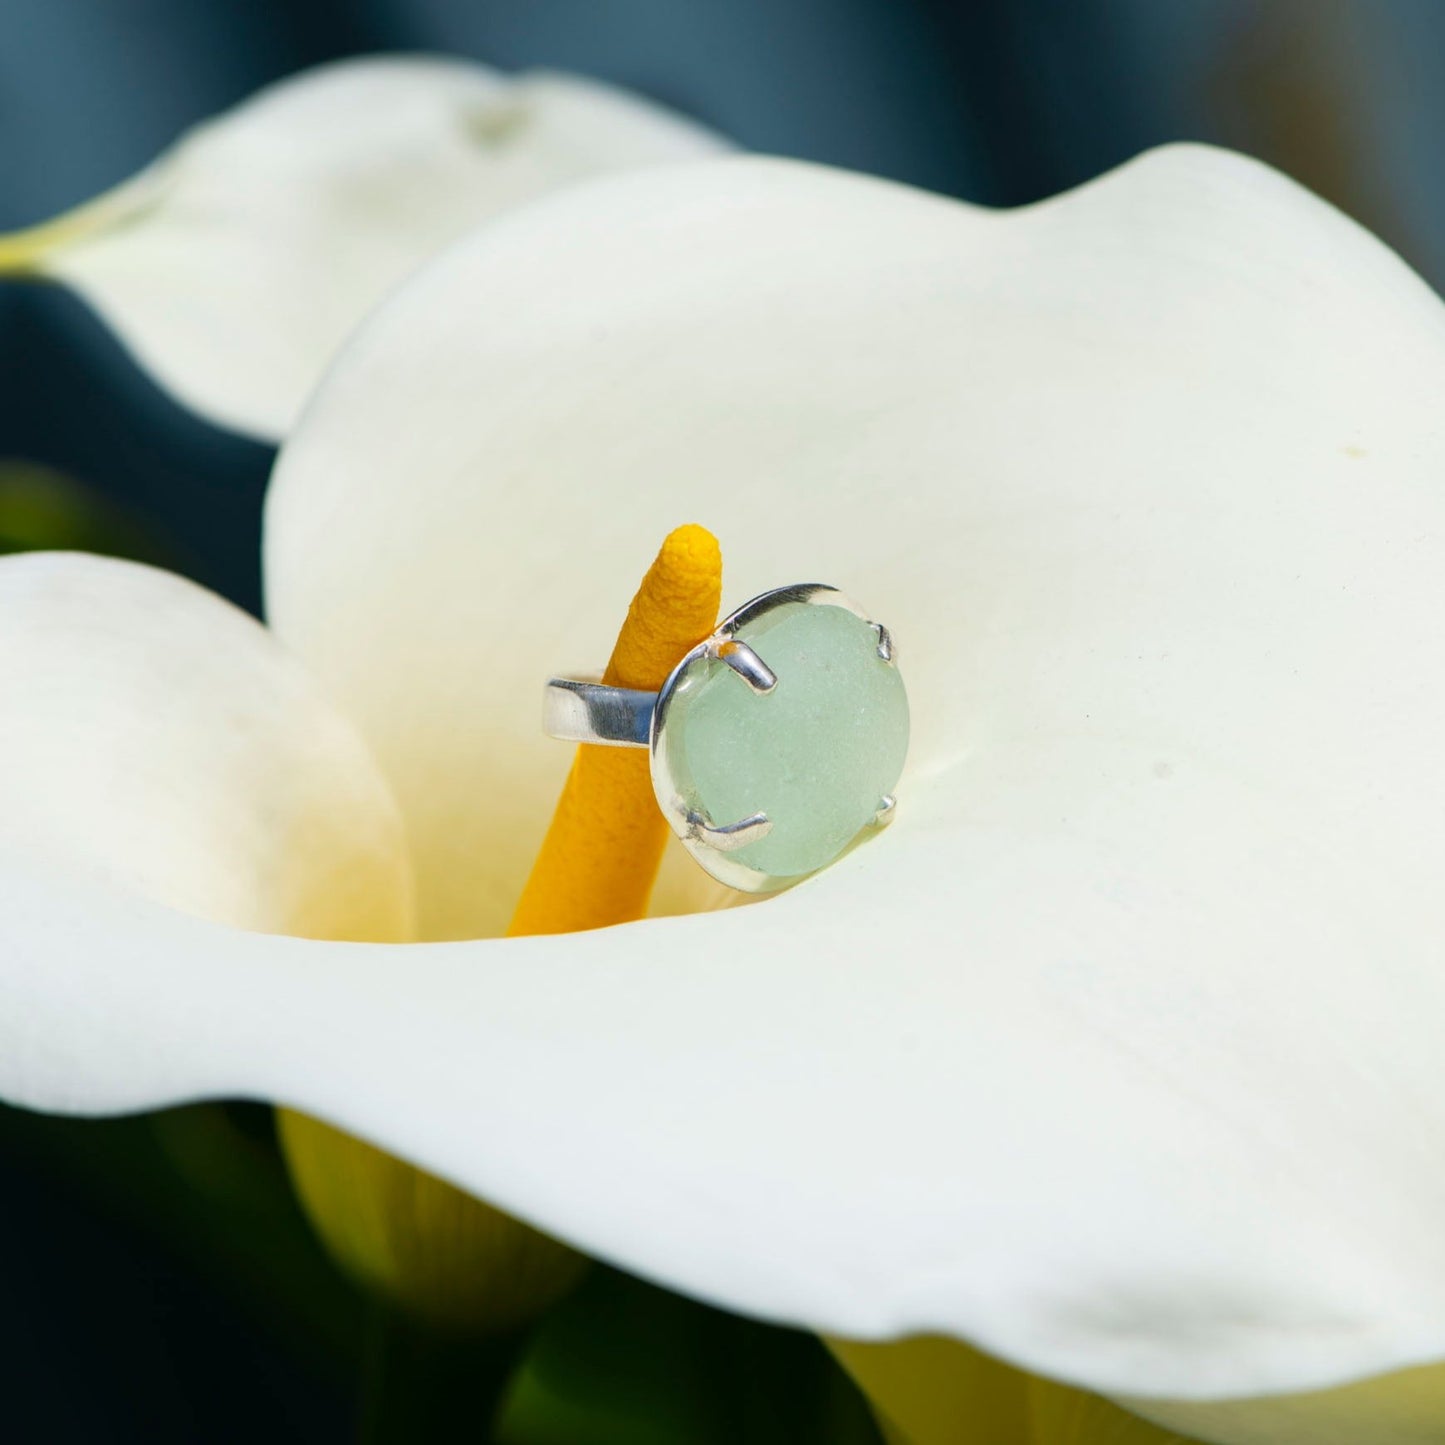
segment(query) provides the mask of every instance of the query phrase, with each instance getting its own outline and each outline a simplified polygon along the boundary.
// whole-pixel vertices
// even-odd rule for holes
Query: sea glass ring
[[[650,748],[652,787],[666,820],[701,866],[727,886],[753,894],[778,890],[829,865],[871,830],[891,821],[908,746],[909,710],[892,635],[832,586],[798,583],[766,592],[735,612],[681,660],[658,693],[612,687],[590,677],[553,677],[547,682],[543,729],[551,736],[585,744]]]

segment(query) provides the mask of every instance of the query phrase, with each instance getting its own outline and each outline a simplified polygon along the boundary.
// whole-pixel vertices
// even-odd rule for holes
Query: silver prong
[[[693,809],[687,814],[688,838],[701,842],[721,852],[732,852],[751,844],[771,832],[774,824],[765,812],[756,813],[731,824],[721,826],[714,824],[705,812]]]
[[[757,693],[767,693],[775,687],[778,680],[776,675],[747,643],[729,639],[717,644],[714,655],[735,672]]]
[[[870,625],[878,635],[877,654],[882,661],[891,665],[895,660],[895,649],[891,634],[884,624],[873,621]]]
[[[872,821],[873,827],[884,827],[892,821],[896,813],[896,798],[889,793],[881,799]]]

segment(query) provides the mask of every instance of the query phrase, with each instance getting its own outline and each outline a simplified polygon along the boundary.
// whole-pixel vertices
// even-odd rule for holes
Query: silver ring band
[[[548,679],[545,689],[543,727],[548,736],[570,742],[625,747],[648,748],[658,694],[606,685],[594,679],[557,676]]]

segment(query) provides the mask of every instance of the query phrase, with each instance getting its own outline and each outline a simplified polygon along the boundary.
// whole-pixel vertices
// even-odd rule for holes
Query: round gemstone
[[[762,613],[731,635],[751,647],[777,678],[775,686],[761,693],[723,661],[698,654],[686,665],[674,684],[664,721],[667,779],[680,801],[715,826],[724,827],[765,812],[772,830],[726,854],[727,858],[781,884],[830,864],[875,817],[901,775],[909,737],[909,707],[899,671],[879,654],[879,631],[845,607],[829,603],[788,601]]]

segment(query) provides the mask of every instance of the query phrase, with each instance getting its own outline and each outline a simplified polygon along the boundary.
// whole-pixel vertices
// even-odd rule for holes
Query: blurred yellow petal
[[[1029,1383],[1029,1401],[1031,1432],[1029,1445],[1193,1445],[1194,1437],[1187,1437],[1148,1422],[1101,1397],[1032,1376]]]
[[[1445,1437],[1445,1366],[1433,1364],[1373,1378],[1340,1388],[1236,1401],[1205,1402],[1134,1400],[1129,1405],[1144,1415],[1218,1445],[1438,1445]]]
[[[1030,1377],[955,1341],[942,1338],[920,1337],[906,1341],[875,1343],[828,1339],[828,1345],[869,1399],[892,1445],[1031,1445],[1035,1445],[1030,1426]]]
[[[1207,1402],[1129,1400],[1127,1408],[1098,1395],[1022,1372],[951,1339],[923,1337],[880,1343],[828,1342],[857,1382],[898,1445],[1195,1445],[1434,1445],[1445,1437],[1445,1367],[1431,1365],[1328,1390],[1271,1397]]]
[[[868,1397],[892,1445],[1191,1445],[1183,1438],[1137,1417],[1103,1398],[1023,1372],[954,1340],[937,1337],[918,1337],[904,1341],[872,1343],[829,1340],[830,1347]]]
[[[574,1284],[586,1265],[585,1257],[441,1180],[324,1123],[287,1109],[278,1115],[280,1134],[290,1172],[306,1212],[336,1258],[358,1279],[402,1309],[441,1329],[501,1333],[526,1324]]]

